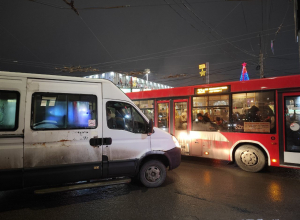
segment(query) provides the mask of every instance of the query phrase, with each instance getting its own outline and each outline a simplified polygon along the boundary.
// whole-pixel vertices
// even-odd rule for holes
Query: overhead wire
[[[113,61],[114,59],[110,53],[100,40],[92,30],[87,24],[82,17],[82,16],[79,15],[80,18],[85,25],[96,39],[100,44],[101,46],[107,53],[112,59]]]
[[[165,53],[180,50],[186,48],[196,47],[206,43],[201,43],[199,44],[193,45],[177,48],[163,51],[147,54],[142,55],[128,58],[116,60],[114,61],[105,62],[90,64],[86,64],[86,66],[90,66],[105,65],[111,65],[116,62],[125,61],[126,61],[130,60],[129,63],[136,60],[131,60],[132,59],[143,57],[147,57],[147,56]],[[227,38],[227,39],[231,39],[248,35],[259,33],[260,32],[252,32],[252,33],[235,36]],[[196,49],[192,49],[190,50],[181,51],[173,53],[168,53],[170,54],[174,54],[191,51]],[[256,35],[255,37],[247,38],[239,40],[233,41],[231,42],[236,42],[253,38],[256,38]],[[208,42],[209,43],[213,43],[218,42],[223,40],[217,40]],[[264,31],[269,31],[277,29],[278,28],[271,28],[273,29],[266,30]],[[293,25],[287,25],[284,27],[295,26]],[[218,46],[222,44],[214,44],[216,45],[211,45],[214,46]],[[205,47],[200,47],[202,48],[196,48],[198,49],[202,49]],[[289,30],[286,30],[288,31],[295,30],[293,29]],[[286,31],[282,31],[285,32],[287,32]],[[160,56],[162,56],[161,54]]]
[[[43,62],[27,61],[15,59],[11,59],[1,58],[0,56],[0,62],[1,60],[7,62],[7,63],[11,63],[20,64],[20,63],[28,66],[32,65],[36,65],[36,67],[38,66],[44,68],[52,68],[52,69],[56,67],[58,68],[61,67],[68,66],[71,64],[63,64],[65,65],[61,64],[47,63]]]
[[[118,64],[120,63],[116,64],[114,65],[120,65]],[[137,60],[134,60],[135,63]],[[103,44],[101,42],[98,43]],[[134,61],[130,61],[128,62],[132,62]],[[182,51],[185,52],[187,51]],[[148,57],[147,59],[149,59]],[[116,62],[118,62],[117,60]],[[286,16],[286,15],[285,14],[285,16]],[[285,18],[284,17],[284,19],[285,19]],[[94,35],[95,35],[95,34],[94,33]],[[107,52],[108,52],[108,51],[107,50]],[[180,51],[180,53],[181,53],[181,52]],[[110,56],[111,56],[111,55],[110,54]],[[158,57],[157,56],[157,58],[158,58]],[[123,64],[123,63],[122,62],[122,64]],[[110,65],[111,65],[111,64],[110,63]]]
[[[194,10],[192,10],[192,6],[189,4],[187,0],[184,1],[188,4],[183,3],[183,0],[182,2],[184,7],[189,10],[192,14],[206,26],[210,29],[210,32],[205,35],[202,39],[204,39],[210,34],[215,38],[216,38],[212,33],[213,31],[219,35],[220,36],[215,30],[229,15],[230,14],[233,12],[238,5],[238,3],[235,8],[233,8],[223,19],[219,19],[222,20],[215,26],[213,28],[209,25],[194,12]],[[231,57],[234,59],[224,48],[220,48]],[[190,6],[189,8],[187,5],[187,4]]]
[[[213,31],[219,36],[224,39],[224,37],[215,30],[217,26],[221,23],[241,4],[241,2],[237,4],[225,17],[226,18],[221,19],[221,21],[213,28],[205,22],[188,7],[187,7],[185,3],[184,5],[187,9],[191,10],[194,15],[204,24],[212,30],[210,31]],[[235,48],[247,54],[248,55],[252,56],[256,57],[258,57],[242,49],[228,41],[226,42],[228,43]],[[188,3],[188,1],[186,0],[185,1]]]
[[[185,22],[189,23],[191,27],[195,29],[199,32],[201,31],[197,28],[186,19],[176,10],[165,0],[164,0],[173,11],[175,11],[175,13],[181,17]]]
[[[224,74],[222,73],[234,70],[241,69],[241,67],[233,66],[229,66],[227,67],[216,69],[212,69],[209,74],[211,76],[219,75],[220,74]],[[173,79],[169,80],[171,79],[167,79],[161,80],[163,79],[157,80],[155,81],[160,82],[171,82],[181,80],[181,81],[189,79],[193,79],[197,78],[201,79],[201,77],[197,74],[193,74],[186,77],[182,77]],[[203,78],[205,78],[204,76]]]
[[[120,65],[126,63],[144,60],[154,59],[163,58],[167,58],[166,55],[171,55],[185,52],[189,52],[202,49],[211,47],[220,46],[225,44],[227,43],[219,43],[221,44],[217,44],[205,46],[197,48],[187,50],[176,52],[171,53],[164,55],[155,56],[151,57],[147,57],[138,59],[132,59],[130,58],[117,60],[113,62],[107,62],[95,64],[90,64],[87,66],[94,66],[109,65],[113,66],[114,65]],[[233,42],[237,42],[249,39],[256,38],[256,35],[255,37],[245,38],[240,40],[232,41]],[[284,32],[288,31],[292,31],[295,29],[290,29],[292,30],[287,30]],[[144,55],[143,55],[139,57],[144,57]]]
[[[112,66],[124,64],[124,63],[140,61],[152,59],[167,58],[169,58],[165,55],[159,55],[161,56],[151,57],[147,57],[142,59],[138,59],[130,60],[124,59],[124,61],[117,63],[116,62],[122,60],[119,60],[112,62],[101,63],[97,65],[93,64],[87,65],[82,65],[85,66],[99,66],[108,65]],[[52,65],[53,68],[58,67],[62,67],[71,65],[69,64],[58,64],[46,63],[42,62],[40,63],[32,61],[27,61],[17,60],[19,66],[22,61],[23,66],[24,65],[33,65],[35,64],[39,66],[43,66],[43,65],[47,68]],[[205,46],[207,47],[196,48],[198,49],[202,49],[207,48],[212,46]],[[295,30],[293,29],[289,30],[287,30],[281,32],[291,31]],[[16,60],[11,60],[11,63],[15,64],[17,64],[13,62]],[[244,38],[246,39],[242,39],[242,40],[246,40],[250,38]],[[217,45],[211,45],[213,46],[217,46],[220,44],[215,44]],[[283,54],[283,56],[285,55],[287,54]],[[236,61],[232,61],[230,62],[234,62]],[[239,40],[237,41],[242,41],[240,40]],[[234,41],[232,42],[237,42],[235,41]],[[194,49],[192,50],[197,50],[195,49]],[[9,60],[6,61],[9,62]],[[254,36],[253,38],[255,38]],[[189,49],[188,51],[190,51]],[[174,54],[173,52],[172,54]]]
[[[186,5],[182,0],[182,3],[185,9],[189,9],[187,10],[193,14],[191,15],[189,14],[191,18],[197,22],[198,24],[199,22],[199,20],[207,27],[211,30],[201,38],[204,40],[209,34],[213,37],[217,39],[213,34],[212,32],[214,28],[215,30],[228,16],[230,14],[235,10],[235,8],[231,11],[222,19],[219,19],[222,21],[218,23],[215,27],[211,28],[210,25],[206,24],[206,22],[204,22],[204,20],[199,17],[194,11],[193,9],[192,11],[192,6],[186,1],[188,0],[184,1],[187,3]],[[224,48],[221,48],[225,53],[234,59]],[[187,5],[188,3],[190,7],[187,6]],[[174,1],[176,0],[172,0]],[[195,18],[196,16],[196,20]]]
[[[19,66],[21,62],[22,62],[23,65],[33,65],[35,64],[40,66],[45,65],[46,67],[47,68],[52,65],[53,68],[58,67],[58,68],[61,67],[68,66],[71,64],[53,64],[49,63],[45,64],[46,63],[41,63],[30,61],[21,61],[19,59],[18,64]],[[126,63],[125,61],[120,63],[112,63],[110,62],[104,65],[104,66],[107,65],[114,66],[119,65],[130,62],[140,61],[152,59],[166,58],[168,58],[164,56],[166,55],[160,55],[162,56],[153,57],[149,57],[141,59],[130,60],[126,60]],[[12,64],[16,64],[13,62],[16,60],[10,60]],[[85,66],[96,66],[94,65],[82,65]],[[281,55],[284,56],[288,54],[286,54]],[[288,31],[292,31],[290,30],[285,30]],[[237,62],[235,61],[230,61],[233,62]],[[212,64],[215,65],[219,65],[217,64]],[[9,62],[9,60],[6,61]],[[214,45],[217,46],[219,45]],[[202,49],[204,48],[199,48]],[[283,32],[285,32],[284,30]],[[208,45],[207,47],[209,47]],[[103,66],[102,68],[104,68]]]
[[[276,33],[275,31],[275,36],[273,41],[275,41],[277,35],[278,35],[282,28],[286,17],[287,13],[289,9],[289,1],[287,1],[288,7],[287,5],[287,9],[283,18],[283,20],[277,29]]]
[[[245,24],[246,30],[248,34],[248,27],[246,18],[244,10],[243,3],[241,3],[242,10]],[[253,53],[254,51],[251,40],[249,40],[252,51]]]
[[[271,17],[272,5],[273,1],[271,0],[270,2],[270,6],[268,15],[267,24],[267,29],[269,29],[269,27],[271,24],[270,25],[271,21]],[[270,36],[266,36],[265,40],[266,42],[270,42]],[[267,47],[268,43],[266,43],[265,46],[265,52],[267,56]],[[268,5],[269,0],[267,1],[267,5]],[[267,8],[266,6],[266,11],[267,9]]]
[[[199,46],[205,44],[209,43],[213,43],[221,41],[223,41],[223,39],[221,40],[216,40],[208,42],[196,44],[194,45],[186,46],[178,48],[166,50],[158,52],[141,55],[124,59],[122,59],[116,60],[116,62],[125,60],[137,58],[151,56],[149,55],[154,55],[164,53],[180,50],[187,48],[191,48]],[[227,38],[226,38],[227,40],[240,37],[246,36],[248,35],[260,33],[260,31],[256,31],[258,32],[252,32],[252,33],[235,36]],[[90,66],[99,65],[111,63],[113,62],[103,62],[105,63],[101,63],[87,64]],[[265,30],[265,32],[268,31],[275,30],[278,28],[271,28],[273,29]],[[284,27],[294,26],[293,24],[289,25],[287,25]],[[245,38],[245,41],[246,40],[251,38]],[[250,37],[252,38],[256,38],[256,36],[254,37]],[[188,51],[190,50],[185,50],[187,51],[183,51],[184,52]],[[234,42],[238,42],[236,41],[231,41]],[[219,46],[217,45],[212,45],[215,46]],[[179,52],[180,54],[182,51]],[[242,41],[241,40],[237,40],[240,41]],[[172,54],[174,53],[169,53]],[[294,30],[293,28],[292,30]],[[288,31],[290,31],[289,29]],[[201,47],[200,49],[202,49]],[[193,48],[192,50],[194,50]]]
[[[277,29],[277,31],[275,33],[274,39],[272,40],[273,42],[273,46],[274,48],[274,43],[276,39],[276,36],[279,34],[280,30],[282,34],[283,30],[282,32],[281,29],[285,26],[283,26],[287,13],[289,9],[289,2],[287,1],[288,3],[286,4],[288,4],[285,14],[281,23]],[[272,57],[273,56],[266,56],[264,59]],[[272,5],[272,0],[271,3]]]
[[[69,9],[71,8],[63,7],[56,5],[48,3],[42,2],[38,0],[28,0],[28,1],[39,4],[46,6],[47,6],[58,9]]]
[[[255,61],[254,59],[250,60],[252,59],[247,60],[243,59],[243,60],[233,61],[227,62],[223,62],[214,64],[210,64],[212,65],[210,66],[221,65],[233,63],[240,62],[250,62],[248,61],[252,62],[250,61],[254,62],[254,63],[247,64],[250,65],[255,65],[255,64],[254,60]],[[288,54],[284,54],[276,56],[271,57],[274,58],[275,58],[279,56],[286,56],[298,54],[299,53],[290,53]],[[185,67],[185,69],[190,68],[196,68],[194,67]],[[107,71],[112,71],[109,69],[107,69]],[[117,71],[116,67],[114,70],[115,71]],[[124,68],[121,69],[124,70]],[[164,67],[166,67],[165,65]]]
[[[17,41],[28,51],[30,51],[28,52],[38,60],[41,62],[43,62],[40,58],[33,53],[26,45],[22,42],[13,34],[9,31],[3,26],[0,24],[0,27],[6,31],[8,33]]]
[[[17,62],[4,60],[0,59],[0,63],[12,64],[17,65],[21,65],[34,67],[39,68],[50,69],[54,70],[54,68],[52,67],[50,67],[38,65],[29,64]]]
[[[77,6],[77,10],[95,10],[114,9],[128,8],[143,7],[151,7],[166,6],[170,4],[148,4],[146,5],[129,5],[111,6],[107,7],[99,6],[78,8]],[[58,5],[50,4],[50,3],[38,0],[28,0],[28,1],[46,6],[51,7],[58,9],[70,10],[72,8],[67,7],[63,7]],[[203,1],[191,2],[194,4],[200,4],[211,3],[220,2],[224,2],[224,0],[210,0],[208,1]],[[176,5],[171,3],[170,5]]]
[[[186,85],[191,82],[195,82],[197,80],[194,78],[192,79],[191,79],[188,81],[184,83]],[[182,84],[183,79],[181,79],[181,82],[174,84],[171,85],[174,87],[175,87],[181,84]],[[205,79],[203,76],[203,79],[199,78],[197,79],[202,80],[204,81]],[[233,74],[236,74],[234,73],[230,73],[232,74],[227,74],[226,76]],[[235,79],[239,78],[240,77],[235,77]],[[230,69],[229,71],[231,71]],[[224,72],[226,72],[225,70]],[[197,84],[199,84],[198,82]]]
[[[108,52],[110,56],[111,57],[112,57],[106,48],[105,47],[106,52]],[[99,42],[102,46],[104,45],[100,42],[102,41]],[[93,34],[94,35],[95,35],[91,30],[90,30]],[[88,64],[91,65],[95,65],[93,64]],[[179,49],[181,48],[176,48]],[[193,3],[195,3],[194,1]],[[99,41],[99,39],[97,40]],[[144,56],[146,56],[145,54]],[[169,4],[170,4],[170,3],[169,2]],[[245,52],[245,51],[244,50],[244,52]]]

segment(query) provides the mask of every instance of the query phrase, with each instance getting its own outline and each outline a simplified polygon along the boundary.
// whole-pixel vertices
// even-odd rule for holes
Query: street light
[[[150,69],[145,69],[145,72],[147,81],[148,83],[148,74],[150,74]]]

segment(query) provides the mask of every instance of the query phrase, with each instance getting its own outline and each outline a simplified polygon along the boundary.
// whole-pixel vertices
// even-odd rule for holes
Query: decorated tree
[[[247,63],[244,62],[242,65],[243,67],[240,79],[240,81],[244,81],[249,80],[249,78],[246,67]]]

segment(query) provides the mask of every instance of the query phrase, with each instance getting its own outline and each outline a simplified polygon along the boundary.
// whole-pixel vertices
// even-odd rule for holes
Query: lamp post
[[[148,74],[150,74],[150,69],[145,69],[146,77],[148,83]]]
[[[144,71],[146,75],[146,84],[148,87],[148,74],[150,74],[150,69],[145,69]]]

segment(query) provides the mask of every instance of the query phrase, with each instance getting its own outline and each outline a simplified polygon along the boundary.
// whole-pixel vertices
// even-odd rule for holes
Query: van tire
[[[235,152],[235,161],[238,166],[242,169],[249,172],[258,172],[263,169],[266,165],[266,158],[263,152],[258,148],[252,145],[241,145]]]
[[[157,160],[151,160],[142,165],[142,166],[139,174],[141,183],[145,186],[151,188],[157,187],[159,186],[165,181],[166,177],[166,169],[165,165],[161,162]]]

